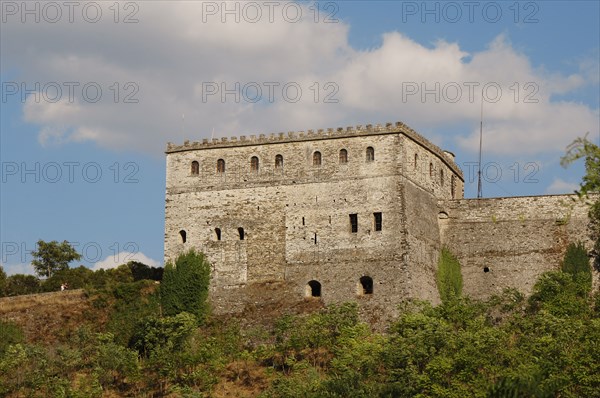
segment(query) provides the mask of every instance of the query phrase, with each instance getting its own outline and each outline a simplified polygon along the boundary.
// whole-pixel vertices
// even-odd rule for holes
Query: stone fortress
[[[587,206],[574,195],[563,195],[477,199],[464,199],[464,178],[451,153],[442,150],[401,122],[332,129],[186,142],[182,145],[168,144],[166,154],[165,261],[174,260],[179,253],[192,247],[205,253],[212,265],[211,298],[216,313],[239,312],[253,303],[271,299],[275,291],[289,303],[318,299],[327,304],[355,300],[364,309],[377,311],[385,316],[394,316],[398,304],[406,297],[440,302],[435,277],[440,249],[447,246],[458,258],[462,267],[464,293],[476,298],[485,298],[510,286],[528,294],[540,273],[558,268],[569,242],[587,241]]]

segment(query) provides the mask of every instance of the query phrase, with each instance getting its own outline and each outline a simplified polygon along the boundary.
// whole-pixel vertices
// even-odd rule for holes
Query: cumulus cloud
[[[0,264],[8,276],[18,274],[35,275],[35,271],[33,267],[30,263],[18,263],[14,264]]]
[[[561,194],[572,193],[580,188],[579,184],[577,183],[566,181],[559,178],[555,178],[553,182],[550,184],[546,190],[546,194]]]
[[[259,22],[234,21],[235,16],[207,15],[205,2],[137,2],[136,24],[113,23],[114,12],[105,7],[102,20],[93,24],[77,18],[75,22],[24,24],[10,19],[2,26],[3,67],[18,72],[18,80],[31,88],[40,83],[41,98],[29,97],[24,104],[24,120],[40,126],[39,141],[45,144],[88,140],[113,149],[132,148],[161,154],[167,141],[208,138],[214,129],[215,137],[311,128],[401,120],[421,131],[460,125],[473,126],[471,131],[451,140],[464,149],[476,152],[481,98],[484,93],[485,143],[488,153],[530,154],[561,150],[578,135],[599,130],[599,111],[581,103],[552,100],[557,96],[597,83],[598,59],[586,58],[577,73],[565,75],[534,66],[526,55],[514,49],[508,38],[501,34],[486,48],[468,54],[459,44],[441,40],[428,47],[399,32],[385,32],[380,47],[364,50],[353,49],[347,40],[351,26],[346,23],[315,23],[308,5],[297,5],[304,17],[293,24],[276,9],[271,23],[265,14]],[[57,83],[63,89],[59,101],[54,101]]]
[[[107,256],[105,259],[95,263],[91,268],[95,271],[101,269],[110,269],[118,267],[120,265],[127,263],[131,261],[137,261],[152,267],[159,267],[162,265],[157,261],[150,258],[144,254],[140,252],[133,253],[129,252],[120,252],[119,254]]]

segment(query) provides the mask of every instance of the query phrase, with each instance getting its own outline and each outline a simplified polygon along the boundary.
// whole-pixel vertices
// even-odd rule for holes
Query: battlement
[[[233,147],[251,146],[310,141],[326,140],[364,136],[392,134],[403,134],[438,157],[461,178],[463,178],[462,172],[456,164],[452,153],[443,150],[402,122],[398,121],[394,123],[389,122],[384,125],[378,124],[372,124],[333,128],[303,131],[296,131],[254,135],[247,136],[215,138],[211,140],[193,141],[185,140],[182,146],[170,142],[167,144],[166,154],[181,152]]]

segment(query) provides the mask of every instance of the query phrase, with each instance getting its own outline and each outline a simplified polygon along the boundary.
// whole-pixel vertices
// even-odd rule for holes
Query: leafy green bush
[[[579,242],[577,244],[571,243],[567,248],[562,265],[562,271],[571,275],[576,283],[582,287],[585,291],[590,291],[592,286],[592,276],[589,258],[587,251],[583,243]]]
[[[534,286],[533,293],[529,298],[529,303],[530,311],[536,312],[542,309],[558,317],[583,317],[588,315],[591,311],[588,295],[589,290],[585,281],[579,279],[583,274],[579,274],[573,275],[558,271],[543,273]]]
[[[10,276],[7,278],[5,290],[6,296],[15,296],[22,295],[40,293],[40,282],[38,278],[32,275],[16,274]]]
[[[177,258],[174,265],[170,262],[166,264],[160,289],[161,304],[165,315],[171,316],[176,315],[182,312],[187,312],[196,316],[199,322],[204,321],[209,311],[208,296],[208,292],[210,277],[210,266],[203,253],[196,253],[193,248],[190,251],[180,254]]]
[[[148,357],[164,352],[172,353],[183,349],[187,341],[196,325],[197,321],[194,315],[183,312],[174,316],[161,318],[157,317],[149,317],[141,321],[137,326],[130,345],[137,350],[143,356]]]
[[[6,296],[5,295],[5,291],[7,280],[7,276],[2,266],[0,264],[0,297]]]
[[[442,301],[446,302],[461,296],[463,283],[460,264],[456,257],[447,248],[443,248],[440,254],[436,279],[439,293]]]
[[[93,299],[93,305],[100,307],[110,305],[110,314],[106,328],[109,332],[113,333],[117,342],[123,345],[127,345],[135,331],[136,325],[143,319],[149,316],[157,316],[160,312],[160,306],[158,297],[156,293],[155,285],[152,281],[142,280],[137,282],[123,283],[118,283],[109,288],[97,292]]]
[[[8,321],[0,320],[0,355],[4,353],[9,345],[15,344],[19,343],[23,341],[23,333],[20,327],[13,323]]]

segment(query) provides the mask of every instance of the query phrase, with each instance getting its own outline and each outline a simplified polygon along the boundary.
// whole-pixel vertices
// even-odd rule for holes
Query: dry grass
[[[4,298],[0,298],[0,319],[13,322],[22,328],[27,341],[50,343],[67,338],[69,334],[85,322],[91,308],[89,301],[83,290],[68,291],[47,293]]]

